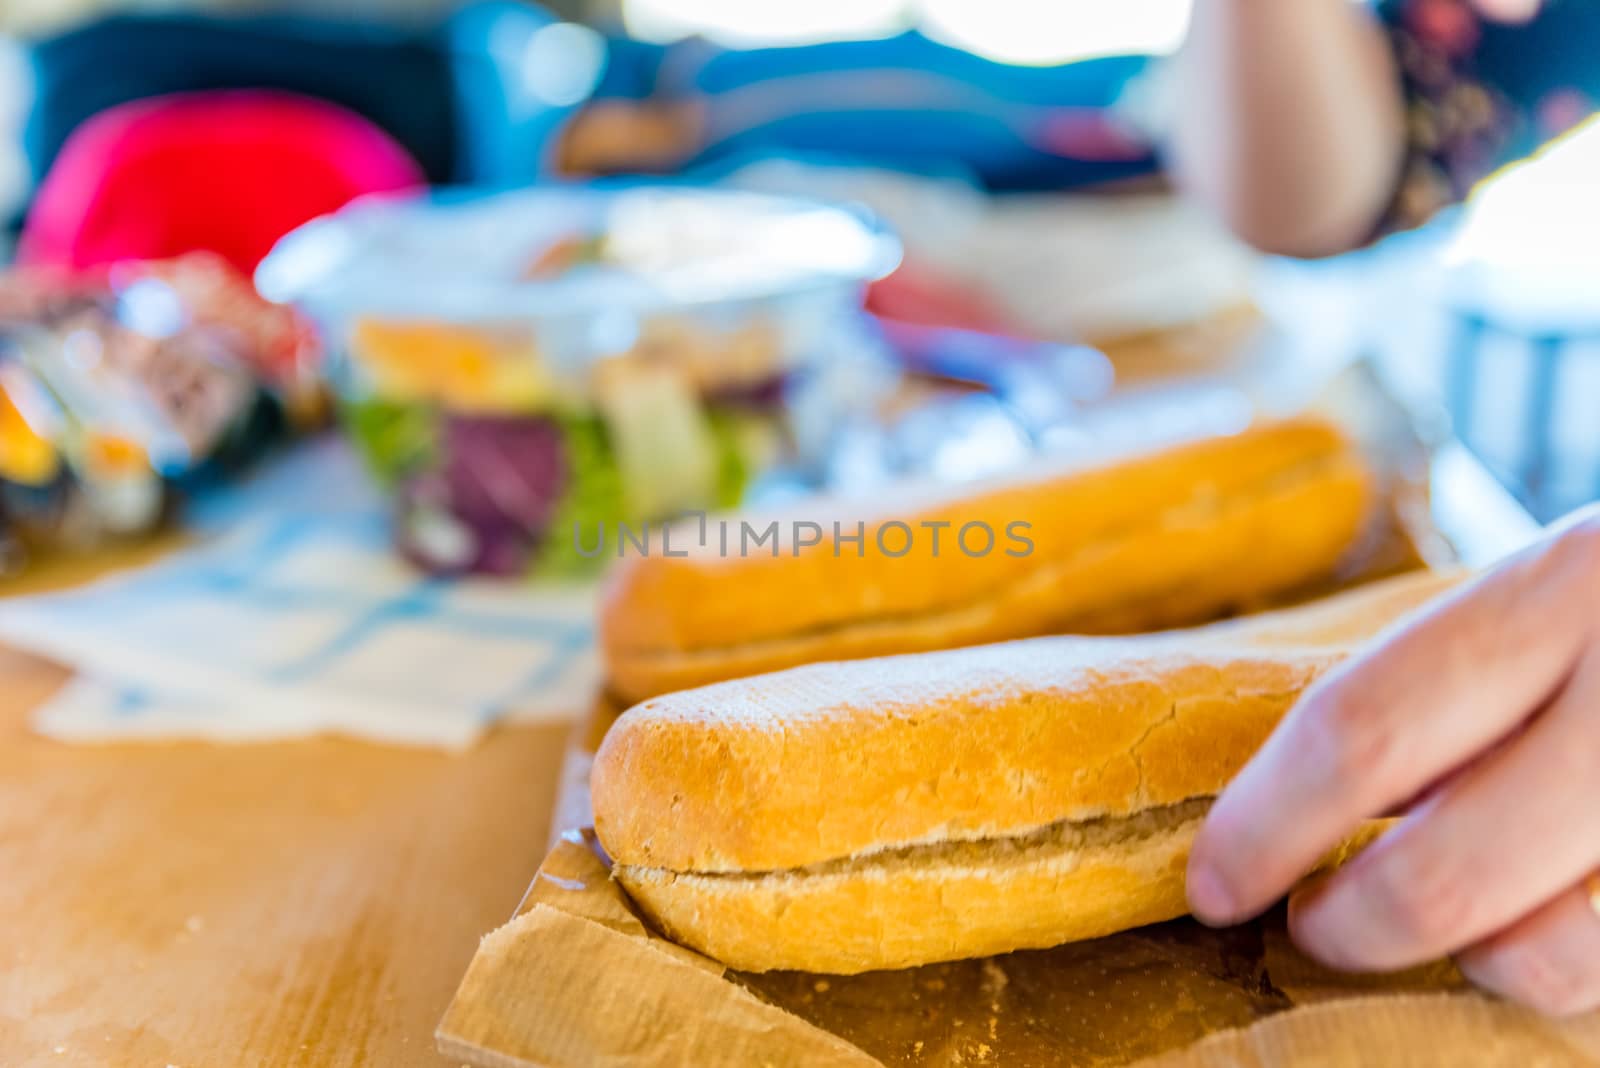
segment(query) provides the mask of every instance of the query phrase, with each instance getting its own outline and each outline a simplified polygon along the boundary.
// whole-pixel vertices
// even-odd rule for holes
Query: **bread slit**
[[[921,845],[778,872],[696,873],[619,866],[615,875],[654,923],[673,938],[744,972],[786,969],[843,974],[1052,946],[1177,917],[1185,912],[1184,871],[1188,851],[1212,800],[1209,796],[1120,817],[1058,822],[1024,835]]]
[[[663,877],[688,877],[732,881],[786,877],[803,878],[870,874],[873,870],[926,869],[931,865],[977,865],[992,869],[1020,860],[1031,862],[1047,856],[1067,856],[1086,851],[1102,852],[1137,847],[1148,839],[1165,835],[1201,819],[1215,798],[1204,796],[1123,815],[1058,821],[1022,834],[938,841],[880,849],[795,868],[764,871],[727,871],[675,872],[660,868],[628,867],[635,879],[657,873]]]
[[[764,873],[699,873],[621,866],[614,873],[646,915],[672,938],[741,971],[797,970],[842,975],[1048,947],[1176,918],[1187,913],[1185,873],[1189,851],[1214,798],[1201,797],[1128,816],[1056,823],[1026,835],[908,847],[862,858],[846,858],[804,868]],[[1323,857],[1314,871],[1337,865],[1380,835],[1390,821],[1372,821]]]

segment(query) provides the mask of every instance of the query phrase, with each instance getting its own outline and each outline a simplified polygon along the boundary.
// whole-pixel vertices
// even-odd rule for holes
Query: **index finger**
[[[1558,690],[1594,633],[1594,606],[1600,594],[1600,512],[1588,512],[1559,534],[1511,558],[1491,572],[1398,625],[1361,654],[1311,689],[1214,804],[1192,848],[1188,872],[1189,902],[1197,917],[1212,923],[1233,923],[1255,914],[1278,898],[1361,823],[1410,798],[1511,731]]]

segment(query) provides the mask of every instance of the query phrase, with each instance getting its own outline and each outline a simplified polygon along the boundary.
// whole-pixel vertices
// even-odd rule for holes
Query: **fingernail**
[[[1219,873],[1210,864],[1200,863],[1191,866],[1187,874],[1186,888],[1189,905],[1196,918],[1210,925],[1225,925],[1231,923],[1236,913],[1236,907],[1229,891]]]

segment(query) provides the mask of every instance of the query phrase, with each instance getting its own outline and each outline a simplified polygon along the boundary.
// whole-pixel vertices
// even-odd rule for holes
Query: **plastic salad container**
[[[794,424],[802,393],[849,397],[850,366],[873,362],[877,344],[860,323],[862,288],[898,264],[899,244],[871,220],[841,207],[729,191],[633,185],[364,200],[285,237],[257,272],[257,286],[268,299],[295,303],[319,323],[339,360],[335,377],[346,426],[374,474],[393,494],[397,545],[416,563],[438,573],[583,573],[603,562],[579,550],[602,524],[641,522],[738,503],[763,472],[793,461],[806,432]]]

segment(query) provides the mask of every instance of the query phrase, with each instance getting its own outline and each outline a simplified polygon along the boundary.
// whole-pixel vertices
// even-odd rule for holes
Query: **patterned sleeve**
[[[1600,64],[1592,63],[1593,50],[1600,41],[1600,4],[1589,0],[1548,0],[1539,13],[1523,23],[1498,22],[1482,16],[1473,0],[1379,0],[1376,6],[1394,50],[1405,92],[1407,153],[1395,194],[1379,230],[1383,233],[1420,226],[1442,208],[1463,200],[1476,184],[1504,164],[1532,153],[1542,144],[1590,116],[1600,93]]]

